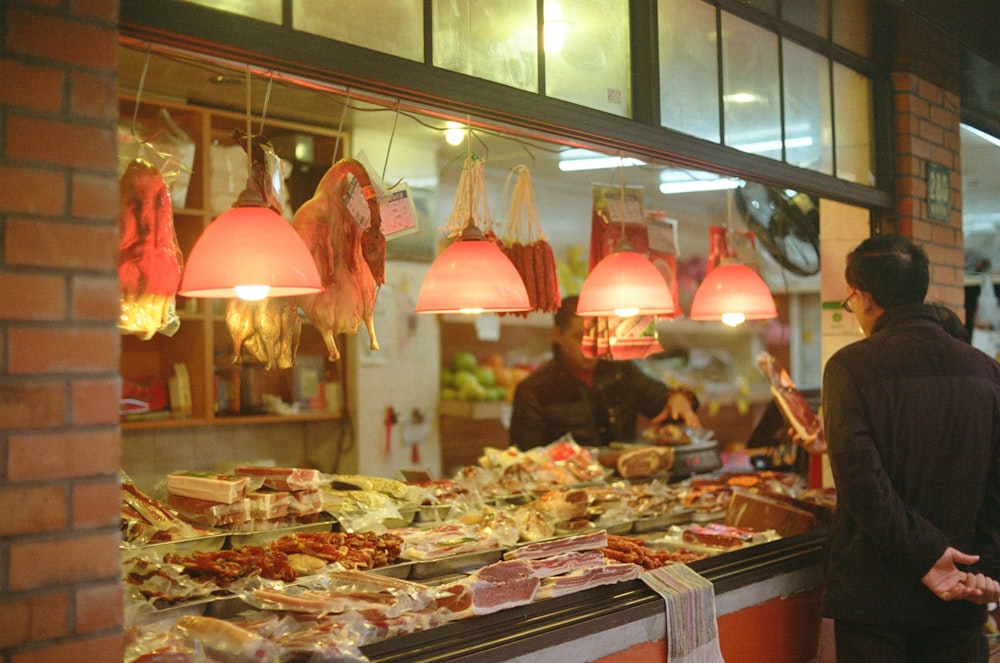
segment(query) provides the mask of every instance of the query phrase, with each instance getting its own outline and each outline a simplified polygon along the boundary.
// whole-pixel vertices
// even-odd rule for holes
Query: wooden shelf
[[[171,338],[157,333],[147,341],[123,334],[121,345],[121,375],[125,381],[142,384],[158,380],[168,383],[179,363],[187,367],[191,390],[191,410],[188,416],[164,415],[160,417],[122,419],[121,427],[123,431],[165,428],[183,428],[339,420],[340,412],[313,410],[290,415],[268,414],[241,415],[221,413],[219,382],[227,382],[234,392],[241,381],[236,379],[232,358],[232,343],[225,321],[226,300],[194,300],[178,296],[175,303],[181,326]],[[194,157],[183,203],[173,208],[174,231],[183,256],[187,257],[197,239],[213,219],[220,199],[236,198],[226,177],[213,176],[213,157],[218,146],[237,145],[228,134],[234,127],[243,127],[244,115],[171,101],[142,99],[136,117],[139,137],[148,139],[164,126],[179,127],[195,145]],[[312,196],[320,176],[335,162],[334,152],[347,153],[346,140],[337,141],[337,131],[269,117],[266,137],[290,146],[298,136],[307,138],[316,150],[313,164],[297,163],[287,181],[292,210]],[[322,337],[312,324],[303,324],[297,356],[321,356],[319,383],[342,380],[346,372],[343,366],[330,364]],[[265,372],[263,393],[277,395],[288,404],[295,398],[296,369],[273,370]],[[119,114],[122,122],[130,125],[136,106],[135,97],[119,96]],[[252,358],[244,355],[240,365],[253,365]],[[280,157],[292,157],[276,148]],[[241,178],[237,184],[241,190],[246,180]]]

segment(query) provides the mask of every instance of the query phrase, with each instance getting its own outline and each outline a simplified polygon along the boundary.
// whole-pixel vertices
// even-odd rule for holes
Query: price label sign
[[[934,163],[928,162],[926,176],[927,195],[926,200],[928,218],[944,221],[950,220],[950,174],[949,169]]]

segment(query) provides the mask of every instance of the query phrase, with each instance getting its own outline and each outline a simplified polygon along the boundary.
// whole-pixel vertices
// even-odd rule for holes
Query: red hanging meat
[[[148,340],[157,332],[172,336],[180,325],[175,311],[175,298],[180,280],[183,258],[177,242],[173,224],[172,205],[168,189],[159,171],[146,161],[136,159],[130,163],[120,180],[119,243],[119,271],[121,312],[119,322],[120,331]]]

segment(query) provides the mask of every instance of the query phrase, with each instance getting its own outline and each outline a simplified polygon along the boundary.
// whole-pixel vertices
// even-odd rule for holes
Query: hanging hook
[[[266,90],[265,97],[260,120],[260,126],[259,135],[263,136],[264,130],[264,123],[269,103],[269,99],[272,87],[274,73],[273,70],[269,70],[268,83]]]
[[[350,92],[350,88],[349,86],[345,88],[345,93],[344,104],[340,120],[338,125],[338,129],[333,154],[333,161],[335,164],[338,160],[339,147],[344,123],[349,106]]]
[[[251,71],[250,66],[248,63],[245,67],[246,89],[245,93],[246,99],[246,148],[248,168],[248,184],[252,181],[253,177],[252,164],[253,159],[252,150],[252,138],[251,134],[252,130],[251,117]]]
[[[384,180],[392,144],[394,136],[400,113],[401,100],[397,97],[396,111],[394,116],[394,120],[388,143],[385,159],[382,171],[382,179]]]
[[[146,77],[150,60],[151,48],[151,43],[147,43],[147,47],[143,69],[141,74],[136,96],[135,106],[132,119],[131,128],[131,133],[133,137],[137,137],[136,132],[137,118]]]

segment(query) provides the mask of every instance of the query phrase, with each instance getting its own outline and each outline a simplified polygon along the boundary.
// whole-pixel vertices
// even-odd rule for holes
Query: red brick
[[[0,86],[0,106],[7,106],[15,108],[23,108],[54,113],[59,112],[62,108],[64,94],[65,70],[42,65],[34,65],[10,59],[0,59],[0,80],[9,81],[18,81],[18,84],[9,84]]]
[[[70,113],[92,119],[116,122],[118,118],[118,109],[116,105],[108,103],[108,99],[114,98],[116,91],[115,80],[110,73],[99,75],[81,72],[74,72],[70,79]]]
[[[0,319],[11,321],[22,320],[45,320],[49,321],[66,319],[66,295],[65,280],[62,276],[28,273],[0,272],[0,293],[15,293],[15,296],[7,296],[0,298]]]
[[[26,54],[68,63],[78,66],[97,68],[112,71],[115,65],[116,26],[80,22],[56,16],[43,14],[29,10],[11,9],[8,14],[6,48],[8,52]]]
[[[118,318],[120,310],[120,303],[118,283],[117,277],[105,277],[76,276],[71,279],[71,309],[73,319],[82,320],[104,321]]]
[[[10,219],[6,224],[4,255],[8,265],[18,265],[61,268],[77,268],[91,270],[116,270],[118,259],[118,241],[117,226],[109,223],[104,225],[33,221],[21,219]]]
[[[11,113],[8,117],[6,131],[6,153],[8,158],[36,163],[46,163],[78,168],[105,169],[117,159],[116,132],[114,126],[94,126]]]
[[[68,372],[102,372],[118,370],[120,351],[120,339],[115,327],[109,326],[102,328],[8,328],[8,373],[13,374],[56,374]]]
[[[124,661],[124,634],[119,632],[108,635],[85,639],[79,638],[70,642],[13,654],[8,659],[10,663],[41,663],[89,661],[99,662]]]
[[[930,104],[938,106],[942,105],[944,99],[942,88],[922,78],[918,78],[917,83],[917,94],[921,97],[927,100]]]
[[[921,120],[918,124],[918,131],[921,137],[926,140],[939,146],[944,144],[945,129],[929,120]]]
[[[78,429],[58,433],[10,434],[8,440],[8,452],[7,473],[10,482],[116,475],[120,465],[120,435],[118,430],[96,430]]]
[[[65,175],[60,171],[35,168],[20,168],[0,165],[0,212],[14,212],[28,214],[57,215],[66,213]],[[44,195],[38,194],[44,191]]]
[[[72,176],[71,186],[70,212],[74,217],[92,219],[107,219],[116,217],[119,201],[119,186],[117,177],[112,175],[96,175],[88,173],[77,173]]]
[[[68,634],[68,608],[70,604],[69,597],[62,593],[21,597],[13,596],[11,600],[0,602],[0,623],[3,627],[0,631],[0,649],[5,649],[15,645],[57,638]]]
[[[28,543],[11,543],[9,549],[9,583],[11,591],[21,591],[88,581],[117,579],[120,569],[119,534],[115,531],[107,534],[71,537]],[[79,659],[61,659],[66,660],[83,660]]]
[[[75,380],[71,386],[71,420],[73,424],[81,425],[104,424],[112,424],[119,420],[118,402],[121,395],[121,382],[118,377],[101,380]]]
[[[91,483],[78,483],[73,486],[72,519],[74,528],[103,527],[113,526],[118,523],[120,512],[121,489],[119,480],[115,477],[110,480]]]
[[[67,417],[65,409],[66,398],[64,385],[59,382],[9,383],[0,384],[0,419],[3,423],[3,428],[10,430],[22,428],[39,428],[59,426],[65,424]]]
[[[76,633],[86,633],[121,626],[123,622],[122,613],[122,585],[121,581],[117,581],[79,588],[76,595]]]
[[[7,488],[0,490],[0,513],[5,514],[0,521],[0,536],[16,536],[56,530],[65,528],[68,521],[65,488],[59,485],[49,485],[40,487],[22,488]]]

